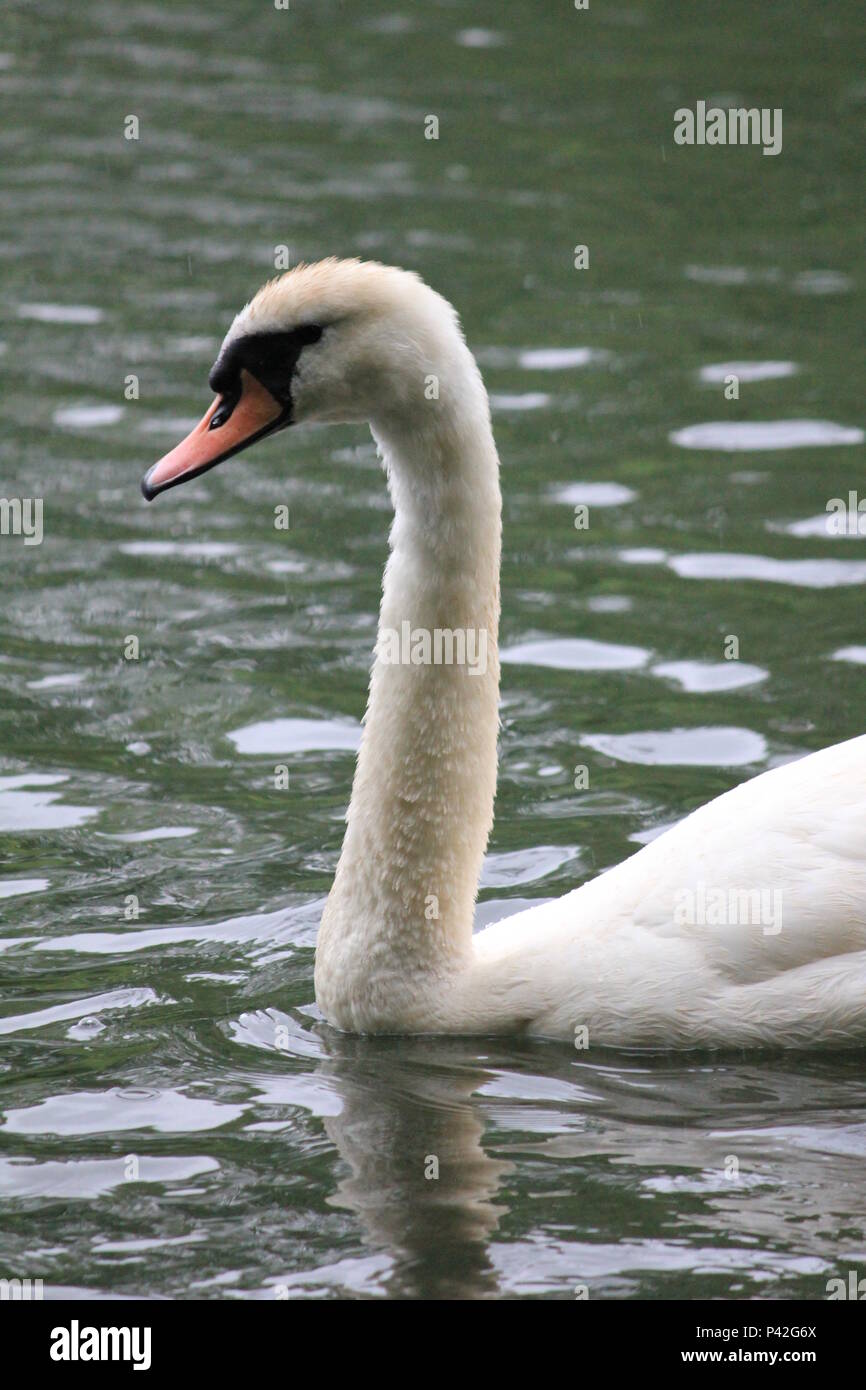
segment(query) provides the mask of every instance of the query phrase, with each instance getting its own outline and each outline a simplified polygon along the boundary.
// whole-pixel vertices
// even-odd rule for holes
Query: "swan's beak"
[[[185,439],[150,468],[141,483],[143,495],[149,501],[162,492],[197,476],[243,450],[261,438],[291,423],[291,404],[286,405],[279,401],[249,372],[241,370],[241,392],[235,403],[225,396],[217,397],[201,421]]]

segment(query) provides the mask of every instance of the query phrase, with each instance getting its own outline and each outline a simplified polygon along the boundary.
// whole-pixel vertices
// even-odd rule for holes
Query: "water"
[[[226,324],[288,245],[292,257],[359,253],[415,267],[459,306],[494,399],[505,499],[501,788],[478,920],[569,890],[705,800],[777,761],[862,732],[864,538],[826,534],[826,502],[862,485],[862,112],[857,6],[727,5],[721,21],[686,3],[537,7],[495,4],[264,6],[251,0],[157,6],[107,0],[76,10],[48,0],[35,23],[22,9],[3,18],[0,83],[9,114],[3,128],[0,493],[44,500],[43,544],[3,535],[0,634],[0,1072],[0,1275],[41,1278],[51,1292],[232,1297],[434,1295],[594,1297],[824,1297],[826,1280],[866,1263],[866,1083],[857,1057],[637,1057],[536,1042],[355,1040],[324,1029],[312,1003],[316,921],[336,863],[366,685],[388,521],[384,484],[363,429],[283,435],[147,508],[138,478],[204,411],[207,373]],[[784,150],[676,148],[672,111],[703,98],[784,108]],[[740,400],[724,399],[727,370],[741,374]],[[740,667],[725,661],[726,636],[739,637]],[[573,269],[575,245],[590,246],[590,269]],[[287,504],[291,530],[274,529],[274,507]],[[439,115],[439,141],[424,140],[427,115]],[[139,140],[122,138],[128,114],[139,116]]]

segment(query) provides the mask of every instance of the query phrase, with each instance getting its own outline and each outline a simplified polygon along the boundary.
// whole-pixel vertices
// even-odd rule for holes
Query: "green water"
[[[338,854],[353,762],[345,747],[303,751],[288,719],[320,720],[322,743],[337,743],[362,714],[388,524],[387,497],[368,436],[359,428],[284,434],[148,508],[138,478],[204,411],[207,373],[232,314],[273,270],[275,246],[297,258],[360,253],[415,268],[457,305],[492,392],[504,487],[503,648],[503,728],[497,816],[478,914],[483,920],[570,889],[703,801],[770,765],[862,731],[864,538],[831,538],[819,521],[829,499],[862,487],[864,85],[857,5],[636,3],[384,5],[209,3],[8,6],[0,29],[1,497],[44,500],[42,544],[3,534],[0,624],[0,1275],[44,1279],[47,1292],[218,1297],[441,1296],[656,1297],[824,1298],[826,1281],[866,1262],[866,1088],[861,1058],[627,1057],[538,1042],[348,1040],[317,1022],[311,981],[316,924]],[[783,153],[674,145],[674,109],[701,101],[783,109]],[[739,400],[724,399],[727,363],[743,363]],[[796,421],[757,443],[741,426]],[[589,530],[573,526],[581,495],[591,501]],[[709,449],[685,431],[716,423]],[[289,504],[291,530],[273,529],[277,505]],[[727,637],[738,638],[740,666],[724,660]],[[275,763],[289,767],[289,789],[274,788]],[[589,246],[589,268],[574,269],[574,246]]]

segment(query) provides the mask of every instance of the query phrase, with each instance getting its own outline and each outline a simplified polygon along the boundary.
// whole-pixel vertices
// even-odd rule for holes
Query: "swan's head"
[[[201,474],[268,435],[295,424],[371,421],[418,411],[430,396],[429,379],[438,372],[447,372],[455,352],[466,351],[453,308],[412,273],[370,262],[331,259],[300,266],[267,283],[233,320],[208,380],[217,397],[191,434],[149,469],[141,485],[145,497],[151,501],[157,494]]]

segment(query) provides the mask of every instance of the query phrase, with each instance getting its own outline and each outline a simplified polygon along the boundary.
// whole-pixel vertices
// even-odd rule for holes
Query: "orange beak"
[[[226,402],[224,397],[217,397],[201,421],[184,440],[152,466],[142,480],[142,492],[149,502],[161,492],[190,480],[244,449],[261,438],[290,423],[291,407],[280,402],[246,370],[241,370],[241,396],[223,423],[213,425],[214,416]]]

